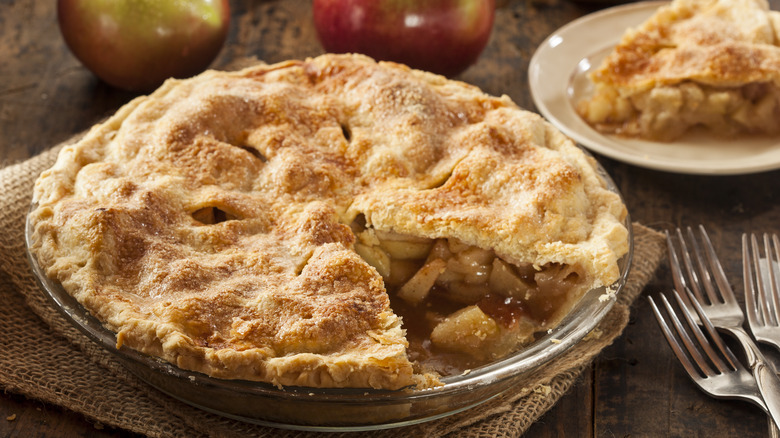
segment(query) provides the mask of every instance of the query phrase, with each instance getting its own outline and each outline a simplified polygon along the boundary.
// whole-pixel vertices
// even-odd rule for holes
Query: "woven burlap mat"
[[[25,216],[29,209],[33,184],[40,172],[52,165],[56,157],[57,147],[29,160],[0,169],[0,192],[3,196],[0,208],[0,280],[0,387],[5,390],[57,405],[82,414],[92,421],[154,437],[248,436],[267,437],[315,437],[315,433],[282,430],[243,423],[201,411],[168,397],[132,375],[108,353],[96,346],[67,322],[48,302],[37,286],[27,262],[24,239]],[[634,224],[635,248],[634,261],[627,285],[619,296],[618,302],[594,331],[599,336],[588,336],[558,359],[534,373],[522,385],[498,398],[462,413],[419,425],[360,434],[371,437],[422,436],[429,437],[515,437],[521,435],[573,385],[584,368],[621,333],[628,321],[629,306],[650,280],[664,253],[664,241],[659,233],[639,224]],[[328,437],[352,435],[337,433]]]

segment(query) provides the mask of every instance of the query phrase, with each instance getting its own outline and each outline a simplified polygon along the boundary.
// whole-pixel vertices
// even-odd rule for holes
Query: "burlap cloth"
[[[54,163],[59,146],[21,163],[8,166],[0,170],[0,270],[0,388],[63,407],[82,414],[92,421],[154,437],[248,436],[303,437],[320,436],[315,433],[282,430],[243,423],[200,411],[165,395],[138,379],[106,352],[96,346],[67,322],[39,291],[26,259],[24,237],[25,216],[29,209],[33,182],[42,171]],[[664,243],[658,232],[634,223],[635,245],[634,261],[628,283],[620,295],[617,303],[594,332],[600,336],[589,336],[558,359],[534,374],[522,385],[498,398],[462,413],[419,425],[360,434],[371,437],[422,436],[429,437],[515,437],[521,435],[573,385],[584,368],[621,333],[628,321],[629,306],[650,280],[664,253]],[[351,435],[336,433],[327,436]]]

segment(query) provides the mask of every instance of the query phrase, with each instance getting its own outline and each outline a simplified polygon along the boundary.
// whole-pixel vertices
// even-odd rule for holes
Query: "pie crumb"
[[[587,334],[584,338],[584,340],[588,340],[599,339],[602,335],[603,334],[601,330],[597,328],[595,328]]]
[[[546,396],[550,394],[551,392],[551,387],[548,385],[541,385],[533,389],[533,393],[541,394]]]
[[[602,302],[615,298],[617,290],[615,286],[611,286],[607,288],[606,287],[605,293],[599,296],[599,301]]]

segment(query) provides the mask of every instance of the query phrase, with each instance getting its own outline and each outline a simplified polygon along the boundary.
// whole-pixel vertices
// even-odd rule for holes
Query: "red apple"
[[[450,76],[460,73],[475,62],[488,42],[494,21],[495,7],[494,0],[313,0],[313,18],[319,39],[326,51],[337,53],[362,53],[379,60],[388,60],[403,63],[412,67]]]
[[[66,43],[76,57],[99,78],[116,87],[133,91],[151,91],[169,77],[189,77],[205,70],[218,54],[226,38],[230,16],[228,0],[58,0],[58,19],[61,31]]]

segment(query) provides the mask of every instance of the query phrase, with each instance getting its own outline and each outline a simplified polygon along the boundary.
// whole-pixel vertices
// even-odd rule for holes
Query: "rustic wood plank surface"
[[[745,403],[710,399],[692,385],[662,339],[644,295],[634,304],[631,323],[618,341],[603,352],[581,378],[579,383],[548,413],[526,433],[528,437],[628,437],[649,436],[768,437],[766,417],[756,408]],[[57,28],[55,2],[49,0],[13,1],[0,0],[0,159],[7,163],[29,158],[95,123],[135,96],[131,93],[118,91],[96,80],[67,50]],[[700,176],[673,174],[640,168],[597,156],[622,191],[633,219],[660,230],[702,223],[708,228],[735,288],[741,295],[740,236],[743,231],[780,232],[779,171],[737,176]],[[492,94],[507,94],[521,106],[535,110],[527,85],[527,65],[536,47],[553,31],[574,19],[607,6],[609,3],[578,3],[565,0],[516,0],[504,2],[497,12],[495,27],[490,43],[477,64],[458,77]],[[230,38],[213,66],[223,66],[240,57],[251,56],[270,62],[322,54],[311,24],[310,2],[305,0],[269,1],[233,0]],[[128,437],[134,435],[93,424],[77,414],[0,390],[0,436]],[[668,290],[672,279],[664,265],[643,294]]]

